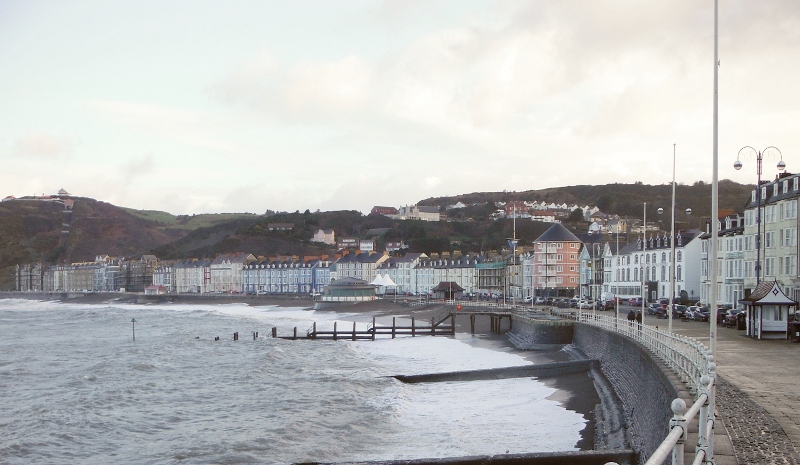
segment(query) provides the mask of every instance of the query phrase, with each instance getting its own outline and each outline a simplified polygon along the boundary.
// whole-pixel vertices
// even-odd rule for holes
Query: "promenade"
[[[718,387],[717,408],[731,437],[739,463],[778,464],[800,464],[800,389],[800,344],[786,340],[756,340],[744,336],[744,331],[718,326],[717,333],[716,360],[721,381]],[[691,337],[709,345],[709,323],[689,321],[684,322],[673,319],[673,332]],[[667,329],[667,321],[648,318],[645,323]]]

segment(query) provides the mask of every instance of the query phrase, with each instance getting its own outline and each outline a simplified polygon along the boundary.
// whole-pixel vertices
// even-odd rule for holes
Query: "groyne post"
[[[376,338],[376,319],[377,318],[373,317],[372,324],[372,340],[374,341]]]
[[[393,317],[392,326],[392,338],[393,340],[396,336],[396,319],[397,318]]]
[[[451,314],[451,335],[455,335],[455,315],[453,314]]]
[[[233,339],[234,341],[238,341],[238,332],[234,332]]]
[[[356,341],[356,322],[354,321],[353,323],[352,338],[353,341]]]
[[[295,341],[297,338],[297,327],[294,327],[293,338]]]
[[[475,315],[470,315],[470,320],[471,334],[475,334]]]
[[[411,320],[412,324],[412,337],[415,337],[415,319],[413,316]]]
[[[431,319],[431,335],[435,335],[435,328],[434,324],[435,320],[433,316]]]
[[[333,340],[337,340],[337,322],[334,322],[333,335]]]
[[[272,337],[275,338],[277,337],[277,327],[273,327],[272,330]]]

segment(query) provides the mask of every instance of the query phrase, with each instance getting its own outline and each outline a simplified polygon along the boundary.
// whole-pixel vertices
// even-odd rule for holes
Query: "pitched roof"
[[[455,282],[440,282],[436,287],[431,290],[434,292],[439,292],[448,291],[461,292],[465,290]]]
[[[560,223],[554,223],[550,228],[537,238],[534,242],[580,242],[582,241]]]
[[[796,302],[785,295],[776,281],[763,281],[757,285],[751,294],[747,297],[740,300],[749,302],[753,305],[785,305],[796,306],[798,302]]]

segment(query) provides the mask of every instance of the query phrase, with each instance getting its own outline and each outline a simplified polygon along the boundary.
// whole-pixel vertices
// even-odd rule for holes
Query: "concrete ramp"
[[[575,360],[577,361],[557,362],[544,364],[497,368],[489,369],[413,375],[393,375],[395,379],[405,383],[422,383],[433,382],[490,380],[527,377],[540,378],[553,377],[576,372],[586,372],[599,365],[597,360]]]

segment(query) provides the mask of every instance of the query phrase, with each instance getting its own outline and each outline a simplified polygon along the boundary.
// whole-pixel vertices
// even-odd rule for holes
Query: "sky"
[[[180,214],[234,212],[359,210],[367,214],[374,205],[403,206],[426,198],[480,192],[516,191],[582,184],[631,183],[670,184],[674,152],[677,183],[712,180],[713,0],[635,0],[439,1],[435,0],[311,1],[30,1],[0,0],[0,197],[51,194],[61,189],[121,206]],[[778,147],[789,172],[800,172],[800,1],[721,0],[719,10],[719,178],[756,184],[756,158],[742,154],[743,168],[736,172],[732,166],[742,147]],[[775,178],[775,151],[764,157],[763,179]]]

